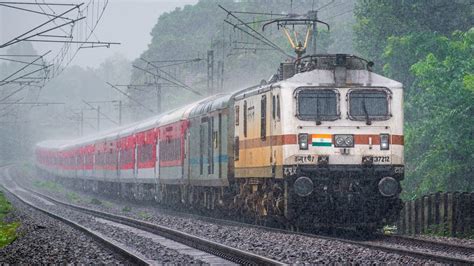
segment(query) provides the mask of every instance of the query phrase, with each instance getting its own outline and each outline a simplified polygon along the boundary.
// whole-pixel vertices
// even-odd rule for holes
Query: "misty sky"
[[[130,60],[137,58],[147,47],[151,39],[150,33],[158,18],[162,13],[171,11],[178,7],[182,7],[189,4],[195,4],[199,0],[109,0],[108,6],[102,19],[96,31],[96,35],[100,41],[120,42],[122,45],[115,45],[109,48],[82,49],[73,61],[72,65],[96,67],[107,58],[118,52]],[[37,24],[46,21],[44,17],[33,14],[12,10],[4,7],[0,7],[0,41],[4,42]],[[40,53],[48,48],[43,44],[39,44],[35,43],[34,46]],[[51,0],[51,2],[57,3],[66,2],[70,3],[74,1],[63,1]],[[86,2],[88,1],[76,1],[73,3]],[[0,49],[2,53],[4,49]]]

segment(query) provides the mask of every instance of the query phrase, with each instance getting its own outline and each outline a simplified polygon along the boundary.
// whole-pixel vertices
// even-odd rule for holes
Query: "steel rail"
[[[225,259],[242,265],[286,265],[286,264],[266,257],[225,245],[199,237],[186,233],[167,227],[139,220],[123,216],[100,211],[64,202],[30,189],[24,187],[22,188],[38,196],[60,205],[85,213],[139,229],[145,231],[167,238],[180,243]]]
[[[388,244],[385,245],[380,241],[384,239],[374,241],[366,240],[356,240],[340,237],[336,237],[293,231],[285,229],[264,226],[229,220],[221,219],[193,214],[177,212],[175,211],[167,210],[168,212],[182,215],[194,218],[198,217],[199,219],[215,222],[225,223],[229,225],[239,226],[243,226],[266,230],[279,233],[290,234],[295,234],[308,237],[341,242],[379,250],[391,253],[395,253],[401,255],[406,255],[423,259],[427,259],[449,264],[467,264],[474,265],[474,259],[466,259],[454,256],[449,256],[424,252],[410,249],[406,249],[392,246]],[[419,239],[411,237],[395,235],[397,236],[382,236],[386,238],[397,238],[401,240],[409,240],[422,245],[425,244],[433,245],[445,249],[464,249],[466,253],[474,253],[474,247],[456,244],[439,242]],[[424,249],[432,249],[428,247]]]
[[[52,218],[68,225],[75,229],[80,231],[91,237],[98,242],[137,265],[150,265],[149,260],[145,259],[141,255],[132,253],[132,252],[125,249],[100,235],[85,227],[73,221],[61,216],[55,214],[47,210],[37,206],[15,193],[6,186],[5,185],[1,185],[5,191],[17,199],[24,204]]]
[[[264,226],[229,220],[220,219],[216,218],[167,210],[169,213],[178,213],[182,215],[195,218],[198,217],[201,219],[216,222],[226,223],[230,225],[240,226],[244,226],[271,231],[274,232],[288,234],[296,234],[308,237],[341,242],[379,250],[391,253],[396,253],[402,255],[406,255],[424,259],[428,259],[443,263],[454,264],[469,264],[474,265],[474,260],[461,258],[453,256],[448,256],[423,252],[409,249],[406,249],[390,246],[390,244],[384,245],[379,240],[375,241],[365,240],[355,240],[342,237],[335,237],[295,231],[284,229]],[[456,244],[436,242],[436,241],[423,240],[411,237],[401,236],[387,236],[383,235],[382,237],[389,238],[397,238],[405,240],[411,240],[420,244],[426,244],[435,245],[439,248],[450,249],[464,249],[468,253],[474,252],[474,247],[458,245]]]
[[[454,264],[467,264],[474,265],[474,259],[462,258],[453,256],[429,253],[407,248],[395,247],[390,244],[384,244],[379,240],[372,241],[368,240],[356,240],[340,237],[335,237],[301,232],[297,232],[285,229],[264,226],[235,221],[193,214],[174,211],[166,209],[168,213],[178,214],[190,218],[196,218],[213,222],[217,222],[230,225],[256,228],[279,233],[290,234],[296,234],[308,237],[341,242],[378,250],[390,253],[395,253],[401,255],[405,255],[423,259],[427,259],[443,263]],[[135,222],[146,228],[150,226],[152,230],[156,230],[160,231],[160,227],[166,230],[171,230],[171,236],[176,230],[142,221],[122,216],[114,215],[63,202],[30,189],[23,188],[33,193],[46,198],[49,200],[60,204],[73,206],[73,208],[82,209],[95,213],[99,213],[107,216],[116,217],[125,221],[133,223]],[[397,238],[403,240],[409,240],[421,244],[427,244],[437,246],[438,248],[451,249],[464,249],[467,254],[474,252],[474,247],[460,245],[419,239],[411,237],[400,236],[382,236],[386,238]],[[264,263],[257,264],[281,264],[281,262],[275,261]],[[209,241],[198,237],[191,236],[200,240]],[[180,234],[190,235],[182,232],[176,232]],[[429,246],[424,249],[432,249]]]

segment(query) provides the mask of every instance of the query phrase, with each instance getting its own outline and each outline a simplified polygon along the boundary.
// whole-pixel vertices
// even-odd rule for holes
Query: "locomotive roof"
[[[196,117],[213,111],[222,109],[228,106],[229,100],[231,99],[232,95],[233,94],[218,94],[214,96],[202,101],[199,103],[192,109],[190,113],[190,117]]]

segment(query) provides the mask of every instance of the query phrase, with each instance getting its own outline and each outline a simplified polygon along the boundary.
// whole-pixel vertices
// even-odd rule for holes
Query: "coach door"
[[[155,170],[155,180],[158,180],[160,176],[160,147],[159,132],[156,137],[156,148],[155,152],[156,152]]]
[[[138,176],[138,141],[135,141],[134,146],[134,178],[137,178]]]
[[[210,171],[209,158],[210,149],[209,148],[209,124],[208,126],[209,118],[204,116],[201,120],[200,131],[199,147],[199,151],[200,157],[199,155],[200,175],[202,177],[207,177]]]

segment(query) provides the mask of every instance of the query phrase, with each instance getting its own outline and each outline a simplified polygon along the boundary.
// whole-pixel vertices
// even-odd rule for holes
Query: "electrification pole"
[[[118,105],[119,113],[119,119],[118,123],[119,121],[119,126],[123,125],[122,124],[122,102],[123,101],[119,100],[119,107]]]
[[[157,82],[156,85],[157,102],[157,113],[160,114],[161,112],[161,93],[162,87],[161,89],[161,84]]]
[[[317,31],[317,11],[313,10],[308,13],[309,18],[313,20],[312,25],[312,37],[311,42],[312,50],[312,54],[317,54],[317,45],[316,47],[317,36],[318,32]]]
[[[214,51],[212,50],[208,50],[207,57],[207,86],[208,94],[211,95],[214,93]]]
[[[98,104],[97,109],[97,131],[100,131],[100,107]]]
[[[220,60],[219,60],[217,64],[217,69],[218,79],[217,77],[218,84],[217,86],[220,92],[222,92],[224,88],[224,61]]]
[[[83,136],[84,122],[84,114],[83,109],[81,109],[80,118],[80,134],[81,138]]]

